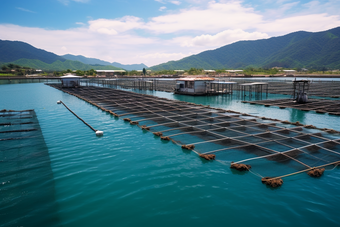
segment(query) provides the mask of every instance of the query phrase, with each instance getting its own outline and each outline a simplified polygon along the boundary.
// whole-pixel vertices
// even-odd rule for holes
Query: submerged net
[[[282,122],[274,119],[260,118],[248,115],[190,103],[134,93],[126,91],[94,87],[83,87],[76,89],[64,89],[64,91],[74,95],[107,111],[143,129],[151,132],[165,141],[170,140],[175,143],[181,145],[183,149],[195,152],[202,158],[206,160],[218,160],[224,162],[231,163],[231,168],[243,171],[250,170],[263,178],[262,182],[273,187],[280,186],[281,178],[293,174],[306,172],[310,175],[317,177],[322,175],[322,169],[340,164],[340,138],[338,133],[331,134],[326,130],[322,131],[310,126],[306,127],[299,123]]]
[[[34,110],[15,111],[11,110],[0,110],[0,189],[1,193],[0,210],[0,219],[3,226],[49,226],[59,223],[54,193],[53,173],[51,168],[48,150],[43,137],[39,123]],[[44,207],[42,209],[36,207]]]

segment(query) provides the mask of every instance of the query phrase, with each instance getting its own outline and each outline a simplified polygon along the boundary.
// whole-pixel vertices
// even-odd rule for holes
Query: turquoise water
[[[261,105],[253,105],[246,103],[242,103],[242,100],[256,100],[255,94],[253,98],[246,97],[241,100],[236,92],[234,95],[206,96],[199,96],[179,95],[166,92],[127,89],[123,89],[140,93],[158,96],[159,97],[197,103],[198,104],[209,105],[212,107],[227,109],[243,113],[247,113],[256,116],[265,117],[282,120],[287,120],[291,122],[299,121],[301,123],[308,125],[314,125],[320,128],[331,128],[340,131],[340,120],[339,116],[317,113],[314,111],[302,111],[295,109],[290,108],[282,109],[274,106],[268,107]],[[286,99],[291,97],[288,95],[272,94],[268,94],[268,99]],[[265,94],[263,94],[261,99],[267,99]]]
[[[77,98],[42,84],[26,84],[0,85],[0,109],[35,109],[44,138],[48,149],[54,184],[54,196],[57,207],[54,214],[46,213],[46,215],[58,215],[58,222],[51,221],[49,226],[206,226],[246,225],[261,226],[267,225],[284,226],[338,226],[340,219],[338,210],[340,199],[338,195],[340,184],[340,168],[330,171],[326,171],[323,177],[315,179],[303,174],[284,179],[284,185],[278,189],[271,189],[262,184],[259,177],[251,173],[242,174],[230,170],[229,165],[201,160],[195,153],[186,151],[171,142],[163,142],[149,132],[144,132],[136,126],[132,126],[120,119],[116,119],[85,102]],[[228,108],[243,112],[256,113],[260,116],[268,115],[278,119],[280,115],[285,120],[299,119],[309,122],[309,111],[303,116],[298,112],[242,104],[238,101],[228,99],[220,100],[216,97],[207,97],[173,96],[166,93],[155,93],[156,95],[165,96]],[[104,131],[104,137],[96,137],[93,131],[76,118],[64,107],[55,103],[60,99],[94,128]],[[29,207],[33,210],[39,210],[45,205],[46,201],[37,200]],[[37,184],[30,194],[37,197],[38,193],[47,190],[41,184]],[[325,118],[326,115],[319,115],[314,121],[324,121],[329,125],[339,124]],[[36,223],[20,223],[24,226],[36,226]],[[0,221],[0,226],[12,226],[7,223]],[[0,190],[9,185],[0,184]]]

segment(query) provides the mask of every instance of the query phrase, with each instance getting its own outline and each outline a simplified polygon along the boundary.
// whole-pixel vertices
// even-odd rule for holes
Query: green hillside
[[[101,66],[103,65],[98,66],[90,65],[86,64],[76,61],[67,60],[63,61],[58,60],[50,64],[34,59],[20,59],[12,62],[7,62],[6,64],[10,63],[22,66],[38,69],[50,71],[60,71],[69,69],[74,70],[88,70],[92,69],[99,70],[104,69],[108,70],[112,70],[121,69],[113,66]]]
[[[0,66],[10,64],[10,63],[21,66],[50,71],[60,71],[69,69],[74,70],[106,69],[109,70],[122,69],[111,65],[93,65],[85,64],[79,61],[66,60],[66,59],[53,53],[40,49],[34,47],[29,44],[23,42],[15,41],[8,41],[0,40]]]
[[[36,59],[42,61],[42,62],[50,64],[56,61],[65,61],[66,59],[55,54],[41,49],[36,48],[29,44],[23,42],[17,41],[10,41],[0,40],[0,62],[8,63],[11,62],[21,59],[25,58],[28,59]]]
[[[89,64],[94,65],[98,64],[99,65],[111,65],[115,67],[120,68],[127,70],[140,70],[144,68],[149,68],[144,64],[133,64],[127,65],[121,64],[117,62],[109,63],[111,62],[104,61],[97,59],[93,58],[89,58],[79,55],[75,55],[68,54],[61,56],[66,59],[75,61],[79,61],[85,64]]]
[[[190,56],[177,61],[172,61],[151,67],[152,70],[168,70],[196,68],[211,69],[234,69],[250,67],[271,67],[278,66],[290,68],[301,67],[310,68],[317,67],[340,68],[340,27],[326,31],[314,33],[301,31],[288,34],[283,36],[260,40],[250,41],[241,41],[213,50],[206,51],[199,54]]]

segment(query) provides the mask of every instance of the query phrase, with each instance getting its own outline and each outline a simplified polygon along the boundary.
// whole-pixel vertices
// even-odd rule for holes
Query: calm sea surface
[[[242,174],[231,171],[228,165],[216,161],[208,162],[200,159],[195,153],[186,151],[171,142],[163,142],[151,133],[143,131],[138,127],[114,118],[82,100],[40,83],[0,85],[0,109],[12,109],[16,110],[31,109],[35,110],[45,141],[49,157],[45,164],[50,164],[51,174],[47,175],[37,170],[36,175],[42,174],[41,182],[37,182],[35,177],[31,182],[28,175],[25,179],[30,187],[22,187],[20,181],[0,181],[0,214],[5,218],[10,209],[2,205],[10,198],[20,199],[24,192],[33,202],[17,208],[17,214],[0,220],[0,226],[172,226],[224,226],[236,224],[240,226],[339,226],[340,220],[340,168],[329,170],[318,180],[303,174],[284,179],[284,185],[278,189],[271,189],[262,184],[259,177],[251,173]],[[292,121],[340,130],[339,117],[300,111],[291,109],[268,108],[255,105],[243,104],[237,99],[226,96],[200,97],[180,96],[162,92],[146,92],[154,95],[215,106],[251,114]],[[61,100],[94,128],[104,131],[104,137],[96,137],[92,130],[72,115],[64,106],[55,104],[57,100]],[[22,223],[22,215],[30,209],[31,221]],[[1,162],[5,157],[1,156],[0,169],[1,179],[5,179],[6,175]],[[43,209],[50,204],[55,204],[52,209]],[[46,194],[47,189],[50,193],[42,199],[39,195]],[[0,147],[1,152],[8,148]]]

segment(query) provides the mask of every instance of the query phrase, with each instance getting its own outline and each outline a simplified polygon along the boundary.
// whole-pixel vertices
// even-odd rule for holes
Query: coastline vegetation
[[[1,66],[0,76],[21,76],[31,74],[33,74],[36,70],[32,68],[28,67],[21,66],[16,64],[9,63]]]
[[[188,75],[208,75],[241,76],[254,76],[258,75],[275,76],[285,75],[292,74],[296,74],[300,75],[307,74],[330,75],[335,74],[340,75],[340,70],[330,70],[323,66],[319,67],[315,67],[310,69],[298,68],[293,68],[294,72],[290,73],[282,70],[293,70],[290,68],[284,68],[276,67],[270,68],[252,67],[248,67],[237,72],[232,73],[228,73],[225,69],[217,69],[212,72],[207,72],[200,68],[191,68],[188,70],[168,70],[150,71],[152,70],[139,71],[135,70],[127,71],[122,75],[127,76],[159,76]],[[82,70],[73,70],[69,69],[65,70],[44,71],[29,67],[19,65],[17,64],[9,63],[1,66],[0,76],[4,77],[13,76],[25,76],[29,75],[52,76],[59,77],[65,75],[69,73],[79,76],[96,77],[96,69]]]

